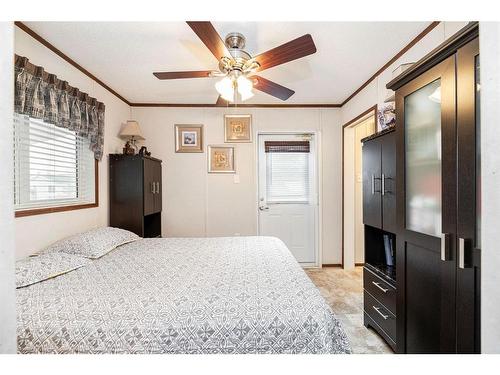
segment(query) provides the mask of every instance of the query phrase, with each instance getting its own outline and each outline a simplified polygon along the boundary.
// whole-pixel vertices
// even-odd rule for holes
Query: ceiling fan
[[[152,73],[159,79],[164,80],[170,79],[193,78],[224,77],[214,85],[220,94],[216,104],[223,104],[227,102],[234,102],[237,98],[238,94],[242,101],[249,99],[254,95],[252,89],[256,89],[285,101],[293,95],[295,91],[256,75],[254,73],[307,56],[316,52],[316,47],[310,34],[307,34],[253,57],[242,49],[245,47],[245,38],[242,34],[234,32],[227,35],[224,43],[210,21],[188,21],[187,23],[216,58],[219,62],[218,70],[163,72]]]

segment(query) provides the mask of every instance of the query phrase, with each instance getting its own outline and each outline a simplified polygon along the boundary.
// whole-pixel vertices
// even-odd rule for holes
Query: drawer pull
[[[375,311],[385,320],[387,320],[389,317],[389,315],[385,315],[381,312],[379,307],[373,306],[372,306]]]
[[[373,286],[374,285],[382,291],[382,292],[387,293],[389,289],[386,289],[381,286],[380,283],[373,281],[372,282]]]

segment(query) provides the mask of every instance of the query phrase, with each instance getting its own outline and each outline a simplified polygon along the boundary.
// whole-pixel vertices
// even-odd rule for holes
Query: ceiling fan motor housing
[[[225,39],[225,45],[230,49],[242,49],[245,47],[246,39],[241,33],[233,32],[227,35]]]
[[[251,60],[252,58],[250,54],[243,50],[245,46],[246,38],[240,33],[234,32],[228,34],[225,39],[225,44],[232,58],[226,57],[226,56],[221,59],[219,63],[219,68],[222,73],[238,72],[244,73],[248,73],[252,70],[254,70],[258,67],[257,62]]]

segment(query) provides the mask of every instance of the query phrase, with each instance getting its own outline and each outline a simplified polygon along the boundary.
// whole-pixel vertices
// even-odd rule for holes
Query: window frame
[[[46,206],[47,207],[33,208],[21,209],[15,210],[15,216],[16,218],[36,215],[68,211],[99,207],[99,161],[94,159],[94,202],[88,203],[81,203],[77,204]],[[78,147],[76,151],[78,154]]]

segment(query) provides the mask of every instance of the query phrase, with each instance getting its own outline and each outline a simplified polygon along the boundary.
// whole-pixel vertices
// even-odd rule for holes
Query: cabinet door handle
[[[458,248],[459,252],[458,261],[460,270],[465,268],[465,253],[464,255],[465,249],[464,250],[465,245],[465,241],[463,238],[459,238],[459,244]]]
[[[371,194],[374,195],[375,193],[375,177],[373,173],[371,176]]]
[[[459,238],[458,241],[458,265],[460,269],[471,268],[473,263],[471,259],[472,257],[471,251],[472,245],[472,241],[469,239]]]
[[[386,315],[381,312],[379,307],[373,306],[372,306],[375,311],[385,320],[387,320],[389,317],[389,315]]]
[[[155,194],[155,185],[153,181],[151,184],[151,193],[154,194]]]
[[[448,233],[442,233],[441,236],[441,259],[442,261],[446,261],[449,260],[449,255],[448,257],[449,251],[449,242],[450,234]]]
[[[373,286],[374,285],[382,291],[382,292],[387,293],[389,289],[383,288],[380,284],[380,283],[373,281],[372,282]]]
[[[159,194],[160,192],[160,182],[156,182],[157,187],[156,188],[156,193]]]
[[[381,195],[384,196],[385,194],[385,174],[382,174],[381,177]]]

